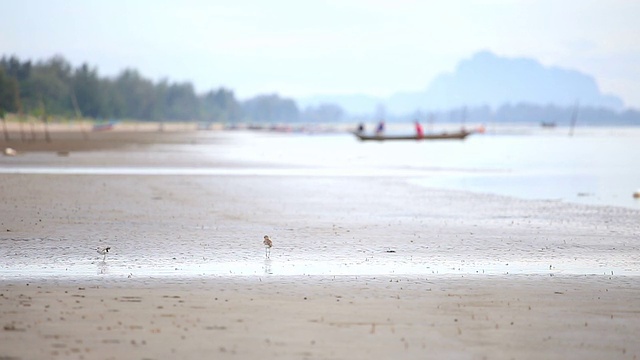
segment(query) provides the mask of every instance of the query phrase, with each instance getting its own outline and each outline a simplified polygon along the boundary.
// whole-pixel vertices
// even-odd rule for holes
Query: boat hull
[[[353,133],[357,138],[362,141],[382,141],[405,140],[419,141],[424,140],[463,140],[472,133],[464,130],[460,132],[445,133],[431,134],[426,134],[422,136],[412,135],[368,135],[360,133]]]

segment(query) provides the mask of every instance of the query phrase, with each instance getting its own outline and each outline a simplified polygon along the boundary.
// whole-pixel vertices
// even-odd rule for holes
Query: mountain
[[[494,109],[506,104],[527,103],[541,105],[571,106],[578,102],[580,106],[601,107],[617,110],[623,109],[624,103],[620,98],[602,93],[593,77],[578,71],[556,67],[547,67],[533,59],[500,57],[488,51],[481,51],[469,58],[461,61],[453,73],[445,73],[438,76],[422,92],[399,92],[386,99],[381,99],[364,95],[352,96],[330,96],[301,99],[300,104],[310,105],[320,102],[330,102],[340,105],[349,113],[374,113],[377,106],[384,105],[389,114],[406,114],[421,110],[426,111],[441,110],[465,106],[482,106],[487,105]]]

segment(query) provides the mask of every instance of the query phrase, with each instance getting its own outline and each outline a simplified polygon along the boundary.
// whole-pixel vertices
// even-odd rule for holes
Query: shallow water
[[[330,253],[319,253],[313,249],[275,248],[269,259],[255,246],[230,250],[214,249],[206,245],[185,246],[173,251],[158,250],[154,254],[135,246],[139,243],[121,243],[117,249],[113,248],[105,260],[93,250],[82,247],[72,240],[58,239],[23,239],[20,247],[10,247],[11,254],[6,253],[1,267],[0,280],[64,278],[72,279],[181,278],[228,276],[342,276],[409,275],[414,276],[523,275],[601,275],[640,276],[640,269],[635,262],[623,253],[594,256],[588,252],[575,252],[578,257],[572,259],[560,254],[514,256],[491,259],[491,250],[477,252],[478,256],[470,256],[465,249],[458,256],[422,248],[398,246],[392,250],[360,249],[356,246],[346,246]]]
[[[631,195],[640,188],[640,128],[587,128],[579,130],[570,138],[564,129],[541,131],[530,130],[513,135],[488,134],[471,136],[464,141],[384,142],[358,142],[350,135],[322,136],[287,135],[253,138],[221,155],[236,160],[270,163],[285,167],[290,165],[313,168],[334,173],[350,174],[416,176],[411,182],[430,187],[496,194],[528,199],[557,200],[586,204],[620,206],[640,210],[640,201]]]
[[[50,159],[45,163],[6,162],[0,169],[0,173],[51,174],[180,175],[312,176],[384,176],[405,177],[408,181],[422,186],[502,195],[526,199],[553,200],[583,204],[617,206],[640,210],[640,199],[633,199],[633,193],[640,190],[640,128],[585,128],[577,130],[572,138],[566,135],[566,129],[540,130],[524,128],[513,134],[475,134],[463,141],[441,141],[359,142],[351,134],[317,135],[266,133],[215,133],[211,136],[234,140],[219,144],[197,144],[164,146],[158,157],[163,154],[185,154],[191,158],[204,160],[204,165],[192,166],[132,166],[96,165],[74,166]],[[243,164],[239,167],[206,166],[219,160]],[[95,154],[73,154],[74,157],[91,157]]]

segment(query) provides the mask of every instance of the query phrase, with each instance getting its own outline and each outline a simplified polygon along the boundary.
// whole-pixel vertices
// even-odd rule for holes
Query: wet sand
[[[358,359],[371,358],[515,358],[636,359],[640,354],[640,291],[637,211],[610,207],[594,207],[411,187],[404,179],[267,176],[175,176],[0,174],[0,224],[4,275],[0,275],[0,359],[59,358],[98,359],[225,358]],[[149,161],[172,166],[217,166],[218,162],[173,154],[162,147],[152,148],[162,156],[149,158],[145,149],[127,146],[89,156],[73,153],[63,157],[47,152],[0,158],[0,166],[56,164],[70,166],[90,164],[92,159],[100,164],[138,165]],[[314,257],[319,264],[353,258],[359,252],[367,260],[381,265],[395,256],[417,261],[412,252],[433,272],[402,274],[331,275],[282,275],[277,267],[290,256]],[[122,263],[139,261],[152,264],[157,253],[159,262],[173,260],[183,264],[202,258],[203,264],[238,255],[273,268],[252,276],[223,276],[211,273],[182,275],[178,264],[173,276],[157,276]],[[85,262],[101,269],[92,248],[108,244],[116,249],[106,262],[127,271],[73,275],[74,263]],[[69,264],[70,276],[58,277],[27,270],[29,261],[45,264],[49,261]],[[263,234],[271,234],[275,244],[271,262],[267,263],[260,245]],[[224,147],[227,137],[206,140]],[[579,267],[594,270],[582,276]]]

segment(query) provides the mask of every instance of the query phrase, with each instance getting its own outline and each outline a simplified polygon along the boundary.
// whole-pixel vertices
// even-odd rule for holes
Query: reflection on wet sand
[[[105,261],[101,261],[97,262],[97,274],[100,275],[105,275],[110,273],[109,270],[109,266],[107,262]]]
[[[271,266],[272,264],[272,262],[270,258],[268,258],[264,260],[264,274],[267,275],[273,274]]]

